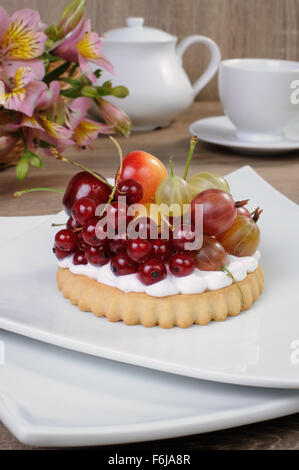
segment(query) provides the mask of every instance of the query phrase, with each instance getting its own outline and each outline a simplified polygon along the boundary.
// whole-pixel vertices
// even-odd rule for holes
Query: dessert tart
[[[262,211],[258,208],[251,213],[247,208],[248,201],[234,202],[227,180],[214,173],[202,172],[188,179],[188,174],[196,139],[192,138],[184,178],[175,176],[173,166],[170,161],[170,176],[160,160],[144,151],[131,152],[123,159],[120,147],[115,141],[120,154],[120,166],[113,185],[98,174],[86,169],[75,175],[68,184],[63,200],[64,208],[69,217],[65,228],[59,230],[55,237],[54,252],[58,260],[57,283],[62,294],[82,310],[106,318],[112,322],[122,321],[128,325],[159,326],[163,328],[179,327],[186,328],[194,324],[206,325],[211,321],[222,321],[250,308],[263,291],[264,281],[259,252],[260,231],[257,223]]]

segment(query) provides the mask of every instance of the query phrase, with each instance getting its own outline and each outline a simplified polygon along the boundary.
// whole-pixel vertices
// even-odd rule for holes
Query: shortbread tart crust
[[[264,276],[260,266],[252,273],[248,274],[245,280],[218,290],[205,292],[200,294],[176,295],[156,298],[144,293],[125,293],[117,288],[108,286],[82,275],[73,274],[69,269],[58,268],[57,277],[58,288],[62,291],[63,295],[81,310],[94,313],[97,317],[105,317],[111,322],[123,321],[129,326],[140,324],[146,327],[151,327],[158,325],[162,328],[168,329],[177,326],[183,328],[188,328],[193,324],[206,325],[211,321],[223,321],[229,316],[236,316],[242,311],[249,309],[262,293],[264,286]],[[238,286],[242,289],[243,299],[240,293]]]

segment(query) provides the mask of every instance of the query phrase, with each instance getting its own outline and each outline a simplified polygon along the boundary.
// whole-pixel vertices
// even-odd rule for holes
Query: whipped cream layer
[[[162,297],[180,294],[199,294],[209,290],[212,291],[231,285],[233,282],[226,272],[220,271],[202,271],[197,269],[190,275],[183,277],[177,277],[173,275],[168,271],[168,275],[166,279],[150,286],[146,286],[140,282],[136,274],[117,277],[111,270],[110,263],[102,267],[98,267],[91,264],[75,266],[71,256],[57,263],[62,268],[68,268],[72,273],[86,276],[108,286],[114,287],[119,289],[126,293],[133,292],[146,293],[151,296],[158,297]],[[245,279],[248,273],[254,272],[258,266],[261,252],[257,251],[253,256],[245,257],[237,257],[228,255],[228,263],[226,267],[232,274],[237,282]]]

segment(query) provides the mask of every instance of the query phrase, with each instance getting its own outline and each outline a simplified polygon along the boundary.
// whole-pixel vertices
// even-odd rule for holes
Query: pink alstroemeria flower
[[[93,103],[90,99],[81,97],[74,100],[69,108],[67,122],[69,127],[73,132],[73,138],[80,149],[84,149],[91,145],[92,141],[96,140],[99,134],[111,134],[114,132],[113,127],[109,126],[105,124],[96,122],[92,120],[85,118],[87,112]]]
[[[44,32],[40,31],[40,17],[38,13],[29,9],[25,9],[17,11],[10,17],[4,8],[0,7],[0,72],[4,72],[9,76],[14,76],[17,70],[21,67],[30,67],[34,72],[36,78],[41,80],[45,74],[45,69],[42,61],[37,58],[45,52],[45,44],[47,37]]]
[[[0,80],[0,105],[9,110],[18,111],[28,116],[32,117],[37,104],[42,93],[47,89],[47,85],[44,83],[35,79],[35,74],[32,68],[28,67],[19,67],[11,80],[5,80],[7,81]]]
[[[75,29],[52,51],[53,54],[62,58],[67,61],[78,63],[83,73],[90,79],[92,83],[96,83],[97,80],[93,71],[90,63],[93,63],[105,69],[111,73],[113,73],[113,65],[101,54],[102,46],[99,35],[96,33],[91,31],[91,21],[82,19]]]

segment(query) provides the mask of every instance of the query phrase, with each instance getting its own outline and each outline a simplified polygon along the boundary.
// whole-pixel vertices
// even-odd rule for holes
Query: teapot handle
[[[213,77],[217,71],[219,67],[221,59],[221,54],[220,50],[218,46],[214,41],[209,38],[205,36],[197,35],[193,35],[185,38],[181,41],[177,48],[177,53],[181,60],[182,61],[184,54],[189,46],[195,43],[200,43],[205,45],[209,48],[211,55],[210,62],[203,74],[197,80],[193,85],[194,94],[194,98],[208,83]]]

